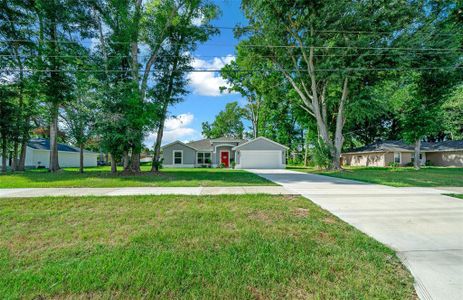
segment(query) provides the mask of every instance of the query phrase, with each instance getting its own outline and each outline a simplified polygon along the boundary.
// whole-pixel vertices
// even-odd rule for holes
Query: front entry
[[[229,152],[227,151],[221,151],[220,153],[220,157],[221,157],[220,161],[227,169],[229,166]]]

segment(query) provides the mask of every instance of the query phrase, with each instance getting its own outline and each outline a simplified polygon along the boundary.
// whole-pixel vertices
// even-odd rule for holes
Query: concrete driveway
[[[370,236],[396,250],[398,255],[415,277],[415,287],[419,297],[423,299],[463,299],[463,200],[441,195],[443,191],[430,188],[397,188],[380,185],[363,183],[354,181],[286,170],[247,170],[280,184],[288,190],[304,196]]]

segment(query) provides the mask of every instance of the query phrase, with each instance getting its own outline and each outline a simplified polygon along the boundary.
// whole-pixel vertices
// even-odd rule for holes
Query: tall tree
[[[15,112],[18,108],[14,99],[17,96],[15,92],[15,88],[12,86],[4,83],[0,83],[0,137],[2,165],[1,171],[4,173],[7,171],[8,150],[11,143],[10,140],[13,138],[15,126]]]
[[[407,78],[412,97],[401,106],[402,134],[407,141],[415,144],[414,159],[414,169],[420,169],[420,152],[422,140],[443,130],[442,105],[457,85],[461,84],[463,80],[462,63],[463,56],[460,48],[463,43],[463,26],[453,15],[462,7],[456,7],[454,1],[424,1],[423,11],[420,20],[422,24],[413,36],[416,40],[415,44],[419,44],[427,49],[447,49],[444,55],[437,53],[423,53],[411,60],[411,66],[421,69],[409,73]]]
[[[73,57],[80,54],[85,51],[85,47],[79,42],[81,38],[85,37],[87,32],[86,30],[90,24],[89,17],[90,12],[88,6],[85,2],[70,0],[40,0],[34,2],[33,8],[38,25],[38,42],[37,46],[38,50],[37,60],[34,67],[41,71],[39,79],[41,84],[40,91],[43,95],[49,107],[50,141],[50,157],[49,170],[52,172],[59,170],[57,142],[58,132],[58,123],[59,111],[63,104],[70,100],[74,82],[73,73],[75,69],[74,61]]]
[[[390,6],[390,1],[359,2],[345,1],[274,1],[244,0],[241,4],[250,24],[244,32],[249,36],[247,40],[242,42],[243,46],[252,48],[263,57],[267,57],[284,76],[298,95],[297,101],[316,121],[318,133],[330,150],[333,168],[340,169],[340,156],[344,140],[343,130],[357,96],[358,91],[378,80],[376,72],[359,72],[363,68],[382,68],[394,66],[394,61],[387,57],[386,52],[377,51],[377,49],[396,47],[404,33],[403,28],[412,23],[418,6],[417,2],[400,2],[402,8],[398,10]],[[346,28],[360,32],[357,34],[346,34]],[[339,12],[350,12],[345,14]]]
[[[0,13],[0,35],[3,41],[0,46],[2,68],[7,68],[2,73],[6,76],[9,83],[14,83],[17,106],[15,119],[14,130],[12,137],[13,145],[11,171],[22,170],[23,172],[25,163],[25,153],[31,127],[31,116],[33,115],[35,106],[34,87],[31,72],[26,69],[30,67],[33,60],[31,55],[35,53],[35,45],[33,39],[35,35],[33,28],[34,20],[32,12],[33,3],[29,1],[0,1],[2,9]]]
[[[208,23],[217,16],[218,10],[216,6],[203,1],[193,1],[189,0],[184,2],[183,9],[177,12],[174,18],[173,24],[167,31],[168,42],[161,48],[159,57],[154,64],[154,86],[151,90],[153,95],[154,103],[157,107],[157,118],[155,118],[157,126],[157,130],[152,167],[152,171],[158,172],[160,164],[161,144],[164,131],[164,123],[167,117],[168,107],[182,100],[181,96],[187,93],[186,86],[188,82],[186,76],[187,72],[192,70],[191,64],[193,51],[197,48],[198,43],[207,41],[211,35],[217,33],[217,30]],[[200,24],[196,23],[200,20]]]
[[[84,148],[92,138],[94,138],[96,131],[96,118],[98,114],[98,109],[99,105],[98,100],[97,93],[95,93],[96,80],[91,76],[81,76],[84,74],[78,74],[77,79],[77,87],[73,96],[73,101],[66,105],[61,116],[64,122],[64,128],[67,137],[71,138],[73,143],[78,146],[80,151],[79,168],[80,173],[84,173]]]

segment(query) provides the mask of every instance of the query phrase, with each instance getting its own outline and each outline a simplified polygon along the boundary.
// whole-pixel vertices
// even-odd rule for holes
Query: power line
[[[450,51],[463,51],[463,48],[424,48],[402,47],[367,47],[345,46],[308,46],[286,45],[270,45],[248,44],[241,44],[240,47],[259,48],[287,48],[296,49],[301,48],[308,49],[312,48],[317,49],[339,49],[374,50],[383,50],[387,51],[391,50],[402,51]],[[51,40],[47,40],[46,43],[71,44],[76,44],[80,45],[79,41],[69,41]],[[0,43],[32,43],[35,41],[25,40],[0,40]],[[237,45],[228,44],[212,43],[210,44],[202,44],[202,46],[215,46],[234,47]],[[131,42],[115,42],[109,41],[106,43],[113,44],[131,44]],[[178,43],[168,43],[171,45],[188,45],[190,44]],[[146,45],[146,43],[137,43],[140,45]],[[86,42],[87,43],[92,41],[81,41],[82,43]]]
[[[369,71],[399,71],[422,70],[450,70],[463,69],[463,66],[457,66],[453,67],[424,67],[396,68],[341,68],[327,68],[315,69],[315,72],[346,72]],[[131,73],[131,70],[107,70],[97,69],[93,70],[89,69],[67,70],[39,69],[23,69],[22,72],[39,72],[50,73],[67,72],[72,73],[72,72],[95,73]],[[270,70],[260,69],[242,69],[240,70],[229,70],[232,72],[260,72],[264,71],[279,72],[297,72],[306,73],[309,71],[303,69],[299,70],[293,69],[274,69]],[[216,73],[221,72],[221,69],[195,69],[191,70],[185,72],[187,73]],[[0,69],[0,71],[5,72],[18,72],[22,69]],[[143,74],[144,70],[143,70],[138,71]]]
[[[461,36],[461,33],[437,33],[430,31],[425,31],[417,29],[414,33],[406,30],[386,31],[380,31],[358,30],[340,30],[332,29],[334,30],[327,29],[325,30],[314,30],[313,33],[332,34],[348,34],[353,35],[366,34],[364,35],[396,34],[405,32],[411,34],[431,34],[435,36]],[[244,26],[238,26],[240,25],[232,26],[216,26],[212,24],[206,25],[200,25],[195,27],[210,27],[218,29],[232,30],[239,29],[251,30],[254,28],[248,25]],[[37,25],[38,22],[29,23],[25,22],[3,21],[8,23],[12,23],[15,25]],[[59,22],[47,22],[47,23],[56,24],[54,23],[62,24]]]
[[[357,53],[355,54],[314,54],[315,57],[348,57],[371,56],[406,56],[408,53]],[[91,55],[41,55],[39,57],[55,58],[89,58]],[[40,55],[21,55],[7,54],[2,54],[0,57],[7,57],[34,58]],[[449,53],[451,51],[445,51],[439,52],[435,51],[430,53],[410,53],[413,55],[440,55]],[[192,55],[193,58],[215,58],[228,57],[221,55],[196,55]],[[108,55],[107,58],[129,58],[132,56],[126,55]],[[260,58],[270,58],[275,57],[272,55],[261,55]],[[157,57],[175,57],[175,55],[157,55]],[[138,55],[139,58],[147,58],[151,57],[151,55]]]

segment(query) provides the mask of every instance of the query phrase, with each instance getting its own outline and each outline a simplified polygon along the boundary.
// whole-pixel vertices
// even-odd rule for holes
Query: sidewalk
[[[0,198],[21,197],[36,197],[59,196],[105,196],[150,195],[208,195],[231,194],[269,194],[273,195],[286,194],[295,194],[280,186],[236,186],[234,187],[136,187],[114,188],[27,188],[5,189],[0,189]]]

